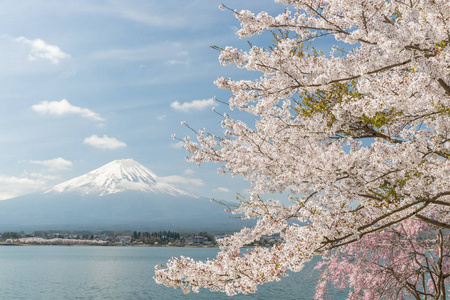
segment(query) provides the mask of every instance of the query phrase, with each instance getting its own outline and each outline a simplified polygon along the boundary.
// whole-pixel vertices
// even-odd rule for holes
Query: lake
[[[165,263],[170,257],[183,255],[198,259],[215,258],[218,248],[137,247],[98,247],[90,246],[86,247],[42,246],[5,246],[0,248],[0,299],[48,300],[99,299],[139,300],[144,299],[223,299],[233,300],[274,299],[312,299],[317,278],[319,272],[312,270],[313,264],[308,264],[301,273],[292,273],[289,277],[283,278],[281,282],[271,283],[261,286],[256,294],[229,297],[222,293],[214,292],[202,289],[199,294],[183,294],[180,289],[175,290],[155,283],[153,279],[155,265]],[[331,299],[345,299],[346,293],[341,291],[333,291],[330,295]]]

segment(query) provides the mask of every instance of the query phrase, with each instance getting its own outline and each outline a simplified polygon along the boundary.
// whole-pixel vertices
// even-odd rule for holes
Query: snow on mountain
[[[175,196],[183,196],[196,197],[188,192],[178,189],[169,184],[159,181],[156,175],[148,169],[132,159],[123,159],[113,161],[103,166],[84,175],[72,179],[55,186],[45,193],[53,192],[60,193],[71,192],[75,192],[87,195],[96,195],[101,196],[118,193],[126,191],[138,191],[157,194],[163,194]]]

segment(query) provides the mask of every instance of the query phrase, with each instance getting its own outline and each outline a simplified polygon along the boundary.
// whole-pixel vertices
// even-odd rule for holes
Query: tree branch
[[[418,214],[415,217],[425,222],[439,227],[444,228],[450,229],[450,224],[443,223],[426,217]]]
[[[446,92],[446,94],[450,96],[450,88],[443,79],[438,79],[437,81]]]

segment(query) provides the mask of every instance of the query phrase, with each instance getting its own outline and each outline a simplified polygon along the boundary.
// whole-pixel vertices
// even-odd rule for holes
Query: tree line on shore
[[[128,230],[120,231],[79,231],[57,230],[38,230],[30,233],[25,233],[24,231],[16,232],[7,231],[0,234],[0,242],[4,243],[25,244],[91,244],[99,244],[95,242],[100,241],[102,245],[113,245],[117,244],[126,245],[132,244],[136,245],[140,244],[149,245],[172,245],[176,246],[193,245],[208,245],[212,246],[217,245],[217,239],[225,237],[225,234],[214,235],[205,231],[196,233],[168,231],[132,231]],[[263,236],[258,240],[248,244],[249,247],[262,246],[272,246],[281,242],[279,234],[271,236]],[[69,240],[73,242],[64,242]]]
[[[173,231],[132,231],[128,230],[120,231],[79,231],[57,230],[38,230],[31,233],[25,233],[24,231],[16,232],[3,232],[0,237],[0,241],[3,242],[14,240],[18,241],[21,239],[31,238],[52,239],[65,239],[88,240],[99,240],[113,243],[118,242],[125,244],[144,244],[165,245],[204,244],[215,245],[215,236],[207,232],[191,233],[181,233]]]

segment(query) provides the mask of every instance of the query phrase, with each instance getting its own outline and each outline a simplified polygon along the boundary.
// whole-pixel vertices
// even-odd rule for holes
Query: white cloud
[[[213,190],[215,192],[229,192],[231,191],[227,188],[223,187],[219,187]]]
[[[189,55],[189,52],[187,51],[181,51],[177,53],[176,56],[185,56]],[[182,46],[180,45],[182,44],[178,45],[178,46]]]
[[[191,169],[186,169],[183,173],[183,175],[191,175],[195,173],[195,171]]]
[[[157,117],[158,120],[162,120],[166,119],[167,115],[161,115]]]
[[[60,60],[65,58],[69,58],[70,56],[69,54],[65,53],[57,46],[48,44],[44,41],[40,39],[29,40],[24,37],[20,37],[15,39],[15,41],[31,46],[31,51],[28,56],[29,60],[45,59],[49,60],[54,64],[59,64]]]
[[[152,52],[153,52],[151,47],[142,47],[144,48],[128,49],[113,49],[92,53],[90,56],[91,59],[106,60],[131,60],[135,61],[144,60],[149,60],[154,57],[151,57]]]
[[[205,184],[204,183],[201,179],[197,178],[190,178],[184,177],[177,175],[171,175],[173,176],[162,177],[158,177],[159,180],[165,183],[175,183],[189,185],[202,186]]]
[[[177,101],[171,103],[171,107],[176,110],[186,112],[190,110],[202,110],[215,104],[214,99],[210,99],[198,100],[194,100],[190,102],[181,103]]]
[[[58,180],[62,179],[58,176],[42,174],[43,173],[30,173],[24,172],[24,175],[22,176],[27,176],[41,180],[46,181],[52,181]]]
[[[57,158],[48,160],[37,161],[35,160],[31,160],[30,163],[43,165],[43,166],[47,167],[50,171],[55,171],[68,170],[73,164],[72,162],[64,159],[60,157]]]
[[[111,137],[106,136],[108,135],[103,135],[103,137],[99,137],[96,135],[92,135],[84,140],[84,143],[92,146],[97,148],[106,149],[114,149],[128,146],[126,144],[126,143],[120,141],[115,138]]]
[[[179,149],[183,148],[184,144],[184,142],[180,141],[176,143],[172,143],[171,146],[172,148]]]
[[[45,179],[37,177],[38,178],[31,178],[27,176],[19,177],[9,176],[0,174],[0,200],[5,200],[11,198],[21,195],[47,189],[47,183]]]
[[[44,101],[38,104],[32,106],[32,109],[37,112],[43,114],[61,115],[68,114],[76,114],[81,116],[87,118],[97,121],[104,121],[104,119],[98,114],[90,110],[90,109],[78,107],[71,104],[65,99],[60,100],[62,101]]]
[[[173,59],[169,60],[167,62],[168,65],[187,65],[185,66],[189,65],[189,59],[182,60],[178,60]]]
[[[66,71],[65,71],[61,73],[60,76],[62,78],[67,78],[71,77],[76,76],[76,72]]]

